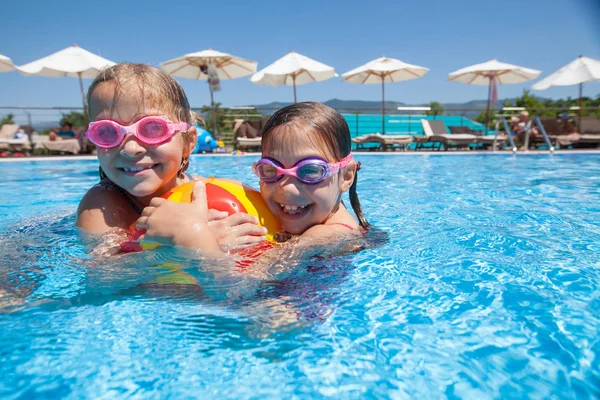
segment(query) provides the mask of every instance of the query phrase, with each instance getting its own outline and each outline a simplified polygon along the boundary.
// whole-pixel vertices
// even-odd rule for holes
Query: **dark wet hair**
[[[336,161],[340,161],[351,153],[352,146],[350,131],[347,123],[343,116],[333,109],[321,103],[315,102],[301,102],[283,108],[274,113],[263,128],[261,135],[261,143],[263,150],[271,145],[273,134],[276,128],[290,126],[305,134],[327,153],[331,155]],[[349,193],[350,203],[363,229],[367,229],[370,225],[364,216],[357,192],[358,166]]]

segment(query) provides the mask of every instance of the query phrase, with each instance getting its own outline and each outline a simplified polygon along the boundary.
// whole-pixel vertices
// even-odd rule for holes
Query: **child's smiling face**
[[[108,149],[97,147],[98,158],[103,171],[111,181],[141,200],[161,195],[176,185],[177,174],[183,157],[189,155],[189,145],[180,134],[176,134],[168,141],[157,146],[147,145],[139,141],[133,135],[127,135],[118,146]],[[142,91],[133,85],[125,90],[119,90],[113,80],[99,84],[94,90],[90,97],[90,120],[111,120],[123,125],[131,125],[147,115],[163,115],[167,117],[173,122],[179,122],[176,117],[160,111],[155,102],[145,100]]]
[[[329,217],[339,206],[341,195],[339,173],[331,176],[316,184],[306,184],[291,176],[286,175],[277,181],[272,183],[260,182],[261,193],[270,210],[281,223],[285,231],[294,234],[301,234],[311,227],[325,222]],[[284,168],[292,168],[300,161],[309,157],[319,157],[329,162],[335,162],[332,156],[321,146],[308,135],[300,131],[294,133],[295,125],[279,126],[272,132],[269,145],[263,148],[262,156],[273,158],[282,164]]]

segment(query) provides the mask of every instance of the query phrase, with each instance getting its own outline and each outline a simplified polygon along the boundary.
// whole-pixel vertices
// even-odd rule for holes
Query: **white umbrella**
[[[343,79],[351,83],[362,84],[377,84],[381,83],[382,89],[382,133],[385,134],[385,97],[384,86],[385,82],[398,82],[420,78],[426,74],[430,69],[423,67],[406,63],[396,59],[384,57],[380,57],[364,65],[342,74]]]
[[[187,54],[180,57],[161,63],[161,68],[170,75],[187,79],[204,80],[209,80],[209,65],[211,70],[215,70],[219,80],[225,80],[234,79],[249,75],[257,71],[257,62],[252,61],[214,50],[209,49],[201,51]],[[215,131],[214,105],[213,86],[209,85],[211,100],[211,107],[213,110],[213,131]]]
[[[13,63],[11,59],[1,54],[0,55],[0,73],[3,72],[9,72],[14,70],[15,68]]]
[[[448,81],[477,85],[488,85],[488,99],[486,115],[486,134],[488,127],[490,106],[492,91],[492,85],[493,81],[500,84],[519,84],[537,78],[541,73],[541,71],[501,62],[494,59],[487,62],[466,67],[449,74]]]
[[[600,80],[600,61],[580,55],[577,59],[564,66],[557,71],[532,86],[533,90],[544,90],[553,86],[562,86],[579,85],[579,98],[578,102],[579,108],[578,112],[579,122],[579,127],[581,122],[581,107],[583,83]]]
[[[294,90],[294,102],[296,103],[297,99],[296,94],[296,85],[300,85],[313,82],[323,81],[331,78],[337,76],[333,67],[324,64],[300,54],[292,51],[255,74],[251,78],[252,83],[274,86],[283,86],[281,85],[293,86]]]
[[[95,78],[99,71],[104,68],[115,64],[115,63],[90,52],[76,45],[74,45],[42,58],[18,67],[19,72],[26,76],[35,75],[50,77],[75,77],[79,79],[81,93],[83,102],[84,114],[87,115],[87,110],[85,102],[85,95],[82,80],[83,78],[90,79]]]

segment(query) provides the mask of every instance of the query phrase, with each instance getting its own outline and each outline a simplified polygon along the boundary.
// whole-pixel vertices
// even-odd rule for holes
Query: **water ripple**
[[[88,161],[66,165],[51,163],[0,164],[0,193],[13,193],[36,176],[28,197],[4,196],[0,212],[0,354],[0,398],[56,397],[157,398],[169,397],[284,398],[324,397],[355,398],[598,398],[600,392],[600,158],[593,155],[507,157],[501,156],[420,156],[396,157],[357,155],[363,164],[357,189],[368,220],[380,230],[366,239],[366,250],[345,256],[313,259],[291,266],[286,258],[269,269],[269,280],[246,277],[240,268],[208,262],[189,253],[168,250],[101,258],[90,257],[90,247],[73,227],[75,206],[85,190],[95,182],[97,164]],[[213,158],[195,158],[191,172],[209,176],[216,166],[228,177],[257,185],[248,172],[253,158],[235,157]],[[56,192],[57,180],[65,189]]]

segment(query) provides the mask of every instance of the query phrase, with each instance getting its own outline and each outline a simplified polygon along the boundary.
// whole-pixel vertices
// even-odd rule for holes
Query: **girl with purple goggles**
[[[272,183],[278,181],[285,175],[293,176],[305,184],[316,184],[337,173],[340,169],[345,167],[354,160],[351,153],[337,163],[329,163],[321,158],[317,157],[309,157],[299,161],[291,168],[287,169],[278,161],[269,157],[265,157],[253,164],[253,171],[261,180],[267,183]]]

